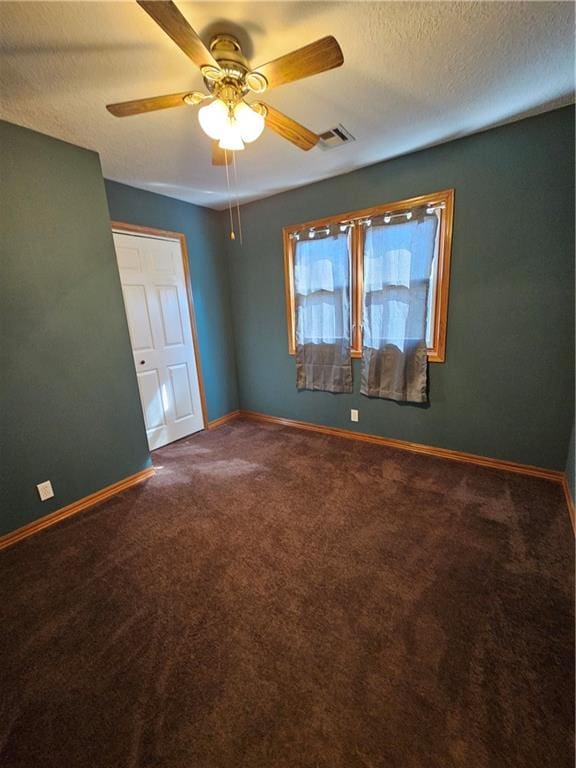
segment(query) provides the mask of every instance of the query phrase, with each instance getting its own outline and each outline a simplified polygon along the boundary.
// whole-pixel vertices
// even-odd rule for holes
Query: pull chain
[[[243,238],[242,231],[240,210],[238,194],[237,166],[236,163],[236,153],[233,153],[233,162],[234,180],[235,196],[237,217],[238,229],[240,241],[240,245],[244,244],[243,243]]]
[[[228,196],[228,204],[230,220],[230,239],[235,240],[234,224],[233,219],[231,197],[230,181],[228,167],[228,154],[226,149],[224,150],[225,162],[226,176]],[[233,157],[234,159],[234,153],[232,153]]]

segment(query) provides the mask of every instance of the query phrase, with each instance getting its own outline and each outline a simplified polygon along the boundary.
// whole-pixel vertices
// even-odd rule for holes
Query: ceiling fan
[[[248,103],[244,98],[251,93],[260,94],[266,90],[293,82],[343,65],[343,54],[335,37],[327,36],[258,67],[251,69],[243,54],[238,40],[230,34],[219,34],[212,37],[208,49],[171,0],[136,0],[139,4],[163,30],[201,70],[208,94],[196,91],[170,94],[107,105],[108,111],[118,118],[157,110],[188,105],[199,105],[206,100],[211,102],[199,110],[199,121],[203,130],[213,141],[212,163],[217,166],[230,164],[230,152],[244,149],[244,144],[257,140],[265,126],[307,152],[318,143],[319,136],[271,106],[260,101]]]

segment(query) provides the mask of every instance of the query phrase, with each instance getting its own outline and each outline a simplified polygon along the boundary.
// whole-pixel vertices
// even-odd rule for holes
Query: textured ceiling
[[[571,2],[251,2],[176,3],[205,41],[217,30],[237,33],[252,64],[260,64],[330,33],[337,37],[346,59],[342,68],[269,91],[266,100],[318,133],[341,123],[356,137],[356,141],[328,152],[317,148],[305,153],[269,131],[238,156],[239,200],[252,200],[331,176],[573,101],[574,75],[574,7]],[[121,119],[113,118],[104,108],[108,103],[203,87],[201,76],[188,59],[135,2],[1,2],[2,62],[0,69],[0,117],[99,152],[105,177],[217,209],[227,202],[225,170],[210,165],[210,144],[197,123],[196,108],[188,107]]]

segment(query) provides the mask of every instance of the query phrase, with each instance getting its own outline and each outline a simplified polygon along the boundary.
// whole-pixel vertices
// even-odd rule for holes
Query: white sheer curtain
[[[352,388],[352,379],[350,345],[350,252],[348,232],[335,231],[313,237],[304,236],[295,243],[294,278],[296,321],[297,385],[301,389],[320,389],[336,392],[349,392]]]
[[[295,251],[294,280],[296,300],[296,343],[333,344],[350,337],[350,290],[348,234],[339,232],[337,235],[297,241]]]
[[[366,230],[364,253],[363,352],[361,392],[366,395],[406,401],[425,402],[427,398],[427,329],[426,324],[429,286],[435,249],[438,218],[434,213],[428,214],[423,211],[411,218],[371,227]]]

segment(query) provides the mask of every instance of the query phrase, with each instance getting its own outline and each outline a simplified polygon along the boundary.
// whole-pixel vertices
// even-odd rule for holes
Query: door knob
[[[146,361],[145,360],[141,360],[140,363],[142,365],[144,365]]]

